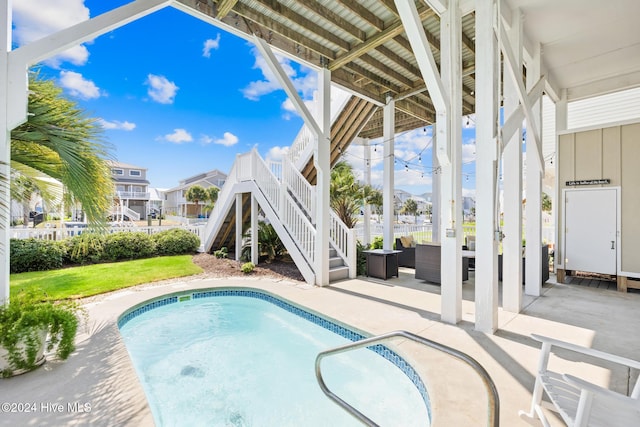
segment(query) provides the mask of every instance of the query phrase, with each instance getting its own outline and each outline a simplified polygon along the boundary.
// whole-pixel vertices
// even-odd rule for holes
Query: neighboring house
[[[138,214],[140,219],[145,219],[149,208],[150,195],[149,190],[149,181],[146,179],[147,169],[142,167],[114,161],[106,161],[111,170],[111,175],[114,182],[115,191],[114,198],[114,205],[127,208]]]
[[[179,185],[164,192],[164,211],[168,215],[173,215],[185,217],[199,215],[201,206],[205,203],[199,202],[200,207],[186,200],[186,193],[191,186],[198,185],[206,189],[214,186],[221,189],[227,179],[227,175],[217,169],[193,176],[180,181]]]
[[[150,213],[159,214],[164,207],[164,196],[166,189],[153,188],[149,188],[149,193],[150,195],[149,199],[148,212]]]

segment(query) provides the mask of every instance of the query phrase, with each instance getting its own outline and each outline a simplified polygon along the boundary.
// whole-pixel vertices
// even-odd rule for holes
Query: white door
[[[598,189],[596,190],[566,190],[565,195],[565,269],[614,275],[618,272],[616,268],[617,240],[617,189]]]

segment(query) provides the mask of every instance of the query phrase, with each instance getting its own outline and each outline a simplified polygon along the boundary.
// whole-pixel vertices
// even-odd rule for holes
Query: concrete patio
[[[500,399],[500,422],[502,426],[541,425],[540,421],[518,416],[518,411],[529,409],[540,344],[529,337],[531,333],[546,335],[636,359],[640,358],[640,342],[635,331],[640,330],[640,293],[624,294],[602,288],[554,283],[555,276],[543,287],[543,295],[537,298],[526,297],[524,310],[518,314],[499,311],[499,329],[493,336],[474,331],[473,277],[463,285],[463,320],[457,327],[439,321],[440,287],[413,279],[411,269],[401,269],[400,276],[386,281],[361,278],[343,281],[326,288],[320,288],[282,280],[241,278],[225,279],[197,279],[143,286],[100,297],[86,304],[90,319],[78,337],[77,351],[65,362],[49,361],[35,372],[0,381],[1,402],[28,404],[31,412],[3,413],[0,422],[2,426],[29,425],[109,425],[153,425],[153,419],[115,323],[118,316],[133,305],[166,293],[198,288],[237,286],[264,289],[295,303],[374,335],[395,330],[406,330],[467,353],[483,365],[497,385]],[[479,377],[462,363],[443,354],[407,341],[399,340],[392,345],[420,371],[430,393],[435,426],[473,426],[486,424],[487,399]],[[593,365],[564,352],[551,363],[563,372],[572,373],[623,392],[638,374],[612,365]],[[563,425],[553,414],[551,418],[553,425]]]

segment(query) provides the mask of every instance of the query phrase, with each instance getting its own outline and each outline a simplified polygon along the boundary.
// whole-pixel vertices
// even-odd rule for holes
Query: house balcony
[[[149,192],[127,191],[120,191],[116,192],[116,197],[123,199],[148,200],[147,201],[150,199],[150,194]]]

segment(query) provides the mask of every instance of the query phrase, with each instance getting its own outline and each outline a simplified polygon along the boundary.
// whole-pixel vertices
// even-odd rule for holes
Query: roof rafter
[[[363,55],[369,51],[404,32],[404,28],[401,20],[398,19],[393,21],[387,28],[381,31],[366,41],[356,46],[350,51],[340,56],[329,64],[329,69],[332,71],[343,66],[358,57]],[[425,19],[429,16],[433,16],[434,12],[427,7],[423,7],[419,12],[421,19]]]

